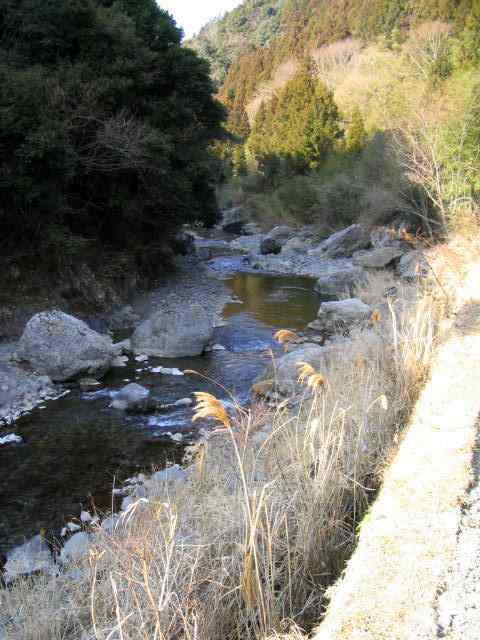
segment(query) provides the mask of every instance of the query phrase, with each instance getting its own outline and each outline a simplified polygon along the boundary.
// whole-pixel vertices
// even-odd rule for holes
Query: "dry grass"
[[[219,420],[223,427],[198,447],[187,484],[160,484],[122,516],[114,536],[98,531],[89,557],[74,580],[61,578],[27,580],[0,594],[0,610],[12,619],[6,637],[10,640],[79,640],[84,638],[100,640],[231,640],[276,637],[300,638],[301,629],[321,618],[325,590],[342,570],[354,546],[357,527],[381,479],[383,469],[397,441],[427,373],[436,341],[441,311],[433,295],[428,293],[405,305],[391,300],[388,309],[369,332],[355,334],[321,370],[299,361],[301,405],[292,411],[283,404],[276,412],[257,405],[250,411],[229,411],[213,396],[198,395],[198,415]]]

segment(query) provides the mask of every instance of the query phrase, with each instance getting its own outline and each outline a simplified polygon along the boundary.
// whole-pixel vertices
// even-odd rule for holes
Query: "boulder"
[[[65,565],[71,562],[78,562],[88,554],[91,543],[91,536],[85,532],[81,531],[74,534],[66,543],[62,549],[59,558],[60,562]]]
[[[58,394],[51,380],[48,376],[38,376],[24,370],[14,365],[0,362],[0,423],[5,422],[8,424],[14,421],[20,414],[30,410],[42,403],[47,399],[53,397]]]
[[[285,253],[291,252],[306,253],[312,246],[312,241],[296,236],[286,241],[282,248],[282,252]]]
[[[318,316],[316,320],[308,325],[315,330],[333,332],[346,330],[367,320],[372,315],[372,309],[357,298],[338,301],[322,303],[318,312]]]
[[[81,320],[57,310],[37,314],[30,319],[19,342],[18,353],[20,359],[31,364],[34,369],[42,374],[48,375],[53,381],[65,381],[87,376],[101,377],[108,371],[116,354],[111,339],[92,330]]]
[[[243,236],[234,240],[230,243],[230,247],[235,250],[244,253],[249,253],[260,254],[260,249],[261,243],[265,236],[262,234],[255,234],[257,235]]]
[[[146,320],[137,328],[132,337],[132,347],[135,353],[142,353],[151,356],[174,358],[200,355],[212,339],[214,324],[213,318],[200,304],[193,304],[186,308],[163,311],[158,311]]]
[[[401,257],[398,267],[398,275],[402,278],[409,281],[414,280],[417,278],[426,277],[429,272],[429,266],[424,252],[420,249],[414,250],[407,253]]]
[[[277,255],[282,251],[282,247],[281,243],[277,240],[273,238],[267,237],[261,242],[260,249],[260,253],[263,255],[273,254]]]
[[[298,364],[305,362],[313,366],[316,370],[320,372],[324,371],[329,359],[332,355],[333,349],[328,347],[323,347],[308,344],[278,358],[274,363],[269,363],[263,373],[258,376],[255,382],[255,387],[260,389],[259,383],[265,382],[269,384],[274,380],[276,390],[284,395],[289,395],[298,391],[299,387],[298,379],[299,373],[299,369]]]
[[[354,224],[347,228],[334,234],[309,251],[309,254],[324,258],[351,257],[356,251],[370,247],[370,235],[364,227],[358,224]]]
[[[356,286],[366,281],[366,272],[361,268],[352,264],[348,265],[344,264],[336,266],[333,262],[331,267],[322,274],[318,279],[315,285],[314,289],[325,299],[338,297],[345,294],[352,295]]]
[[[274,227],[267,235],[267,238],[278,241],[279,243],[283,243],[293,236],[295,232],[291,227],[284,225]]]
[[[364,251],[356,252],[353,257],[353,261],[354,265],[369,269],[381,269],[386,267],[395,260],[401,257],[405,253],[405,249],[398,247],[385,246],[374,249],[370,251]]]
[[[400,221],[394,226],[387,227],[385,226],[378,226],[373,228],[370,234],[371,245],[375,248],[392,247],[401,248],[408,250],[409,246],[402,238],[402,232],[409,230],[409,224],[404,222]]]
[[[151,410],[153,410],[156,403],[150,398],[150,390],[136,383],[128,384],[115,394],[110,406],[115,409],[131,412],[145,412]]]
[[[38,571],[49,573],[53,573],[56,568],[48,544],[41,535],[37,535],[20,546],[15,548],[7,554],[7,560],[4,567],[5,576],[5,580],[7,584],[16,578],[22,575],[28,575]]]

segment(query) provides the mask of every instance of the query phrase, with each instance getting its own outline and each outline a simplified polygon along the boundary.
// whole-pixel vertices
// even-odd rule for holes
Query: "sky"
[[[174,17],[178,26],[183,27],[186,39],[198,32],[202,26],[210,20],[234,8],[240,4],[242,0],[158,0],[159,5],[171,13]]]

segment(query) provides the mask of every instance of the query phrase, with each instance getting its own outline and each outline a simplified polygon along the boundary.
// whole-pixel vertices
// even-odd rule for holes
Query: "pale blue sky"
[[[202,26],[211,19],[241,4],[241,0],[157,0],[161,8],[168,10],[174,17],[177,23],[184,31],[187,38],[197,33]]]

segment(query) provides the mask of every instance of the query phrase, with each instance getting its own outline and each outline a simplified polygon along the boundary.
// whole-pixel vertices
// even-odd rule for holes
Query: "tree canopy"
[[[216,220],[216,206],[211,176],[210,142],[222,134],[221,123],[225,116],[224,108],[214,98],[208,65],[192,51],[181,46],[182,33],[170,16],[150,0],[6,0],[0,6],[0,241],[5,252],[29,241],[38,253],[56,237],[66,250],[66,237],[72,245],[98,241],[115,249],[133,249],[163,243],[179,224],[198,219],[210,224]]]

